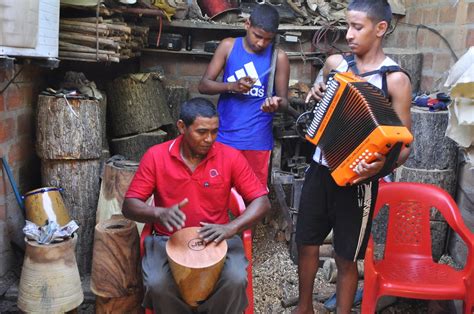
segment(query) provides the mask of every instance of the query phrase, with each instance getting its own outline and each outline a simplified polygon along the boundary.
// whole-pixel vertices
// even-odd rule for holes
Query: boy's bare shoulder
[[[404,72],[402,71],[395,71],[397,72],[392,72],[387,74],[387,80],[388,86],[399,86],[410,85],[411,83],[409,76]]]
[[[335,55],[331,55],[326,59],[324,67],[328,70],[332,70],[337,68],[340,65],[344,58],[343,57],[341,54],[333,54]]]

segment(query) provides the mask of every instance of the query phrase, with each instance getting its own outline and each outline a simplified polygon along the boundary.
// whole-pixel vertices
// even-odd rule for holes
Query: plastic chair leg
[[[467,296],[467,297],[464,301],[464,314],[470,314],[474,313],[474,297]]]
[[[371,288],[374,287],[369,285],[365,282],[364,283],[363,296],[362,298],[361,313],[366,314],[371,314],[375,313],[377,302],[377,297],[375,289]]]

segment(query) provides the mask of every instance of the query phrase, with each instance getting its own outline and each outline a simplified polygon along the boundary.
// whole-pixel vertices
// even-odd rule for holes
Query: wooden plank
[[[200,22],[196,22],[185,20],[177,20],[169,22],[163,22],[163,25],[166,26],[176,28],[183,28],[206,29],[229,30],[239,30],[245,32],[244,24],[228,24],[218,23]],[[323,28],[320,26],[308,25],[279,24],[279,31],[289,31],[294,30],[309,31],[313,31]],[[346,27],[336,26],[336,28],[342,30],[346,30]]]

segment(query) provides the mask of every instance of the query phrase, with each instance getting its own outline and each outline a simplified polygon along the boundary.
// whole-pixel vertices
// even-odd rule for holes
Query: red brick
[[[441,40],[439,36],[432,32],[428,30],[422,30],[419,32],[423,32],[423,36],[422,47],[425,48],[438,48]]]
[[[423,68],[426,69],[431,69],[433,66],[433,60],[434,58],[432,53],[425,53],[423,56]]]
[[[205,72],[207,68],[210,61],[211,60],[205,59],[199,59],[191,60],[193,59],[189,58],[186,59],[190,61],[181,60],[181,62],[180,62],[175,65],[179,67],[178,74],[180,76],[195,76],[199,78],[200,79]]]
[[[0,204],[0,220],[2,221],[6,221],[7,217],[6,212],[6,208],[5,204]]]
[[[433,66],[433,70],[439,73],[447,72],[449,69],[452,62],[451,63],[452,57],[448,54],[436,54],[434,58]]]
[[[408,31],[403,31],[399,33],[397,41],[397,48],[408,48]]]
[[[466,39],[466,48],[469,47],[474,46],[474,29],[470,29],[468,32]]]
[[[456,19],[457,10],[458,6],[454,7],[450,5],[442,7],[439,9],[439,13],[438,22],[441,23],[455,23]]]
[[[4,111],[5,109],[4,94],[2,94],[4,93],[0,94],[0,112]]]
[[[427,8],[423,10],[423,16],[422,20],[423,24],[428,25],[433,25],[437,23],[438,12],[438,8]]]
[[[25,135],[32,135],[34,122],[32,113],[26,113],[19,115],[17,118],[17,134],[18,136]]]
[[[422,76],[421,83],[421,88],[419,88],[423,91],[426,91],[431,92],[433,88],[434,84],[434,80],[433,77],[429,76]]]
[[[29,137],[24,137],[19,141],[10,146],[10,149],[8,155],[8,161],[10,165],[15,165],[19,162],[21,162],[27,160],[35,153],[34,150],[34,144]]]
[[[468,4],[467,17],[467,23],[474,23],[474,3],[470,3]]]
[[[14,134],[14,129],[15,125],[14,120],[13,118],[8,118],[0,122],[0,143],[3,143],[13,138]]]
[[[9,86],[6,92],[6,108],[9,110],[13,110],[21,108],[28,106],[32,104],[33,95],[34,91],[34,85],[27,83],[23,83],[19,84],[13,84]]]
[[[411,11],[410,12],[409,20],[406,22],[413,24],[418,25],[416,24],[421,24],[422,20],[422,17],[423,13],[422,9],[417,8]]]

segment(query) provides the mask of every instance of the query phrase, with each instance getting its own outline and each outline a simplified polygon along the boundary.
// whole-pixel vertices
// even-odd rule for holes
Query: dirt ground
[[[282,306],[282,301],[296,304],[298,293],[298,287],[297,266],[291,261],[289,253],[288,244],[284,241],[275,241],[275,232],[271,224],[259,224],[255,230],[253,248],[253,270],[254,304],[255,312],[264,314],[277,313],[289,314],[295,307],[294,305],[286,307]],[[432,305],[428,306],[428,301],[401,299],[395,299],[395,302],[381,310],[379,313],[386,314],[393,314],[398,313],[402,314],[439,313],[449,313],[449,310],[441,309],[435,310]],[[315,313],[331,313],[323,307],[323,302],[335,292],[335,285],[325,281],[320,268],[316,278],[313,292],[317,294],[320,301],[313,302]],[[360,307],[353,308],[353,313],[360,313]],[[362,286],[362,280],[358,283]]]

